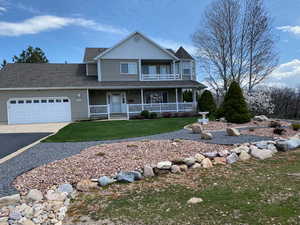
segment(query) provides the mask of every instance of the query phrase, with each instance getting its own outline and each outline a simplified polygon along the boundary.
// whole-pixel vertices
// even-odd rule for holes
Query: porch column
[[[193,103],[195,111],[197,111],[197,100],[196,97],[197,99],[196,93],[196,89],[194,88],[192,89],[193,95]]]
[[[142,112],[144,109],[144,99],[143,95],[144,97],[143,89],[141,89],[141,100],[142,108]]]
[[[90,110],[91,112],[90,108],[90,104],[89,93],[89,89],[87,89],[87,98],[88,112],[88,118],[90,118]]]
[[[175,91],[176,103],[176,111],[178,112],[179,111],[178,98],[178,90],[176,87]]]
[[[142,70],[141,63],[141,59],[138,59],[138,62],[139,74],[140,81],[143,80],[142,77]]]

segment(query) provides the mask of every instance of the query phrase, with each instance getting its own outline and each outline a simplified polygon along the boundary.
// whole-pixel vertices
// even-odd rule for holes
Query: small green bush
[[[200,97],[199,99],[198,97],[198,105],[199,111],[204,112],[209,112],[209,115],[215,115],[217,108],[212,94],[209,90],[205,90]]]
[[[295,132],[296,131],[300,130],[300,123],[294,123],[292,124],[292,128]]]
[[[150,119],[156,119],[158,117],[157,114],[158,113],[152,112],[151,112],[149,116]]]
[[[140,115],[144,118],[147,119],[149,119],[150,114],[148,110],[143,110]]]
[[[223,118],[221,117],[225,117],[225,113],[223,105],[220,105],[218,109],[217,108],[215,117],[218,119]]]
[[[228,122],[235,123],[245,123],[250,121],[251,120],[251,116],[248,109],[247,104],[245,100],[241,89],[238,83],[234,81],[230,85],[229,89],[226,94],[224,100],[224,107],[225,117]]]

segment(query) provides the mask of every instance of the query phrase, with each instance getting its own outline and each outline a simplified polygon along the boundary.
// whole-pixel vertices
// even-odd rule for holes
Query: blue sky
[[[110,0],[53,0],[49,1],[33,0],[0,0],[0,60],[4,59],[11,60],[12,55],[17,55],[29,45],[42,48],[51,62],[64,62],[75,63],[82,62],[84,47],[110,47],[130,33],[138,30],[165,47],[176,48],[182,45],[193,52],[191,36],[199,24],[201,15],[206,7],[213,0]],[[270,84],[290,86],[295,87],[300,85],[300,0],[266,0],[266,5],[274,19],[274,25],[278,39],[277,47],[280,58],[280,64],[269,80]],[[199,74],[199,80],[203,80],[203,74]]]

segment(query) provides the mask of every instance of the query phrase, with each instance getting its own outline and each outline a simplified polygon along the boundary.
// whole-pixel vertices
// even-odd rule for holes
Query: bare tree
[[[242,87],[246,87],[250,91],[258,84],[266,78],[274,69],[277,64],[277,56],[274,52],[274,43],[272,29],[271,19],[264,7],[262,0],[216,0],[207,8],[202,18],[199,29],[194,33],[193,38],[194,44],[198,50],[198,55],[200,64],[206,75],[206,82],[214,89],[216,93],[225,93],[233,80],[238,82]]]

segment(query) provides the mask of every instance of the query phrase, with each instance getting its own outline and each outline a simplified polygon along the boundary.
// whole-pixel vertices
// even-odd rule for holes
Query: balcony
[[[142,74],[141,76],[141,80],[144,81],[164,81],[177,80],[181,80],[182,78],[180,74]]]

